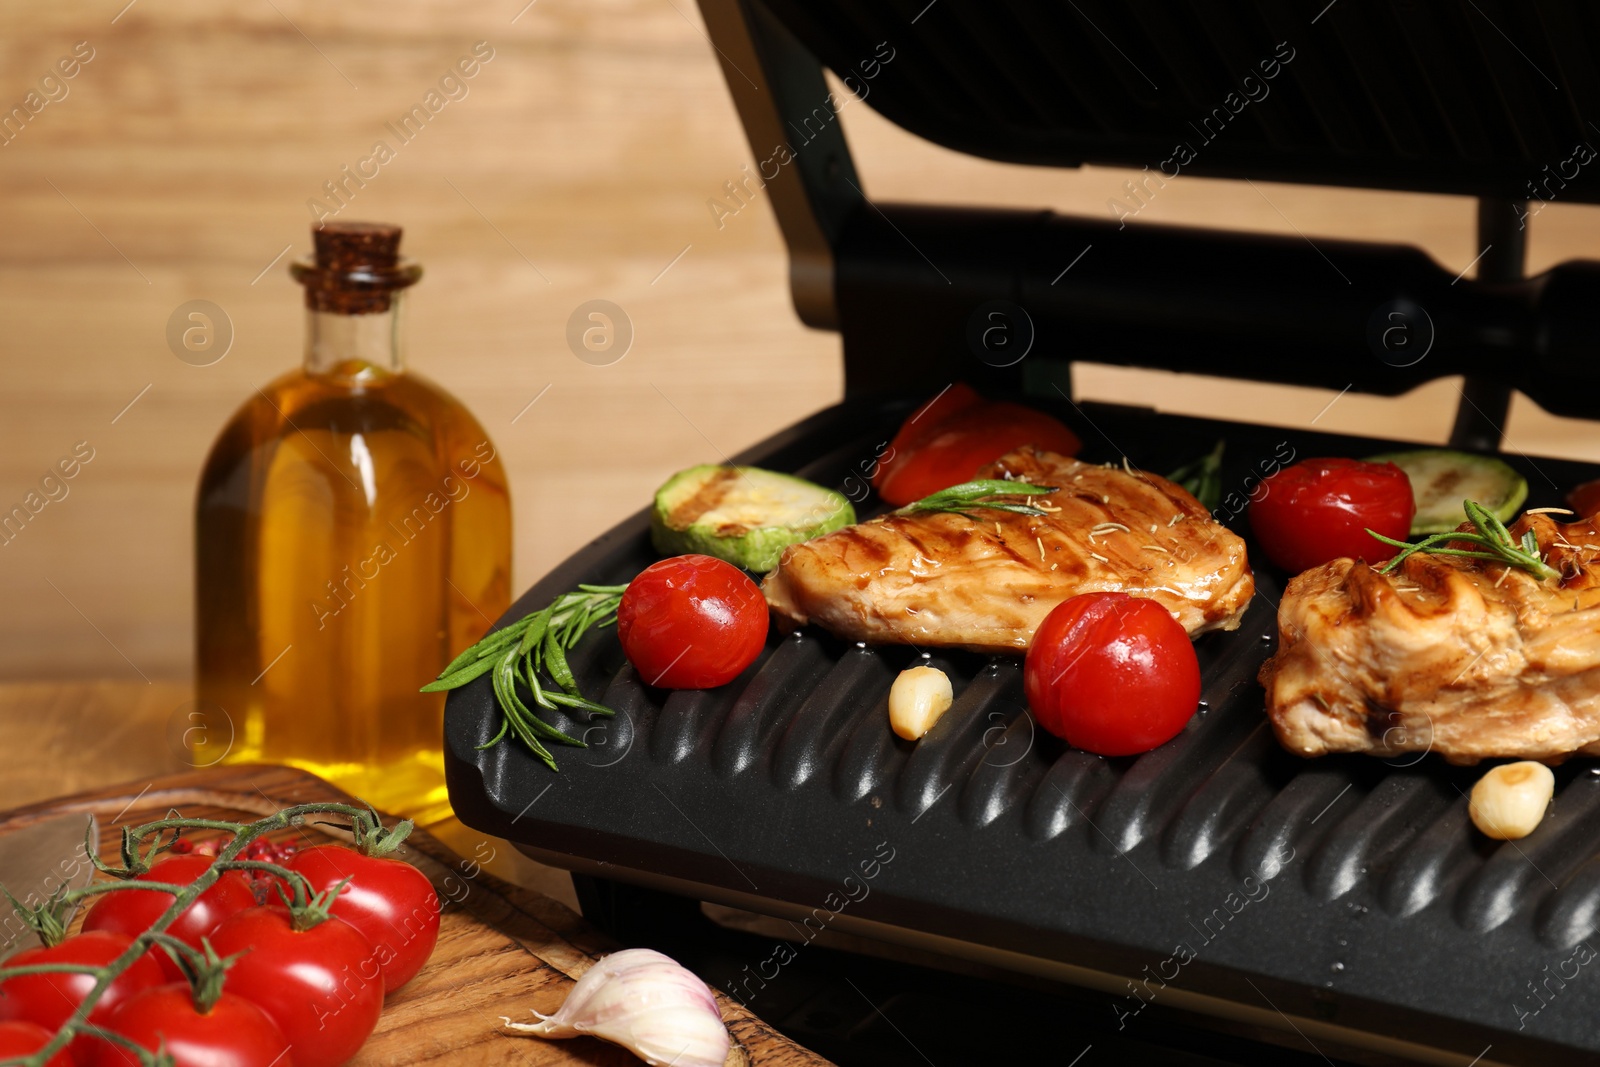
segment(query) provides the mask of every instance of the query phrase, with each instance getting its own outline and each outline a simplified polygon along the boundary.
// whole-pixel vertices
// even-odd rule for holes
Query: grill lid
[[[1600,114],[1600,11],[1579,2],[1380,3],[1375,0],[1309,0],[1288,4],[1204,2],[1144,5],[1085,0],[1060,5],[1010,0],[759,0],[865,103],[911,132],[952,149],[997,160],[1058,166],[1094,163],[1186,174],[1406,189],[1506,199],[1600,200],[1600,169],[1590,167],[1597,131],[1584,117]]]
[[[1560,414],[1592,416],[1600,264],[1574,261],[1524,280],[1526,235],[1540,202],[1600,200],[1599,127],[1588,120],[1600,95],[1593,57],[1600,13],[1576,2],[1403,4],[1317,0],[1289,5],[1046,3],[1024,0],[699,0],[756,163],[744,189],[765,191],[789,246],[795,308],[808,325],[841,330],[850,395],[898,388],[910,368],[1012,392],[1024,388],[1027,365],[975,343],[996,320],[1042,355],[1395,394],[1433,377],[1466,376],[1453,444],[1497,446],[1513,387]],[[1393,187],[1479,197],[1474,280],[1401,246],[1165,228],[1129,221],[1170,181],[1188,175]],[[1044,165],[1111,164],[1142,172],[1066,217],[969,207],[880,204],[869,199],[844,137],[840,96],[822,77],[826,66],[882,114],[932,141],[967,153]]]

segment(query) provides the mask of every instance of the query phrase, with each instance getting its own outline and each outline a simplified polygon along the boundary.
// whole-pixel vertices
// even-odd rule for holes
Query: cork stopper
[[[421,267],[399,257],[399,246],[403,228],[389,223],[349,222],[329,222],[313,228],[314,260],[292,263],[291,274],[306,287],[306,306],[313,310],[353,315],[383,312],[391,307],[393,292],[415,283],[421,277]]]
[[[401,227],[393,224],[357,222],[332,222],[313,230],[316,264],[319,269],[345,272],[366,267],[389,269],[397,265],[399,244],[402,233]]]

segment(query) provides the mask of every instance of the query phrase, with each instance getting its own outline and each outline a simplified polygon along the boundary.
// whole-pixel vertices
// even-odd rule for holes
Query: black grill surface
[[[669,692],[642,685],[609,630],[587,637],[572,659],[585,692],[618,710],[615,721],[550,720],[592,742],[589,749],[553,748],[562,770],[552,773],[512,742],[479,752],[500,721],[487,678],[450,695],[446,728],[450,798],[463,821],[581,869],[622,880],[679,879],[712,897],[739,894],[891,925],[1075,965],[1132,981],[1107,997],[1107,1009],[1135,1027],[1141,1002],[1186,989],[1251,1007],[1423,1043],[1500,1063],[1600,1062],[1600,959],[1588,948],[1600,924],[1600,771],[1581,758],[1558,769],[1553,815],[1526,840],[1496,844],[1470,826],[1466,795],[1479,773],[1430,755],[1385,761],[1355,756],[1306,761],[1280,750],[1265,718],[1256,671],[1276,645],[1275,607],[1284,584],[1251,544],[1259,590],[1239,631],[1199,638],[1204,707],[1173,742],[1140,757],[1108,759],[1073,750],[1034,727],[1021,692],[1020,660],[934,652],[956,688],[955,705],[920,743],[900,741],[887,726],[886,695],[897,671],[922,660],[912,648],[865,648],[813,630],[771,637],[762,658],[721,690]],[[1272,456],[1371,455],[1394,443],[1056,402],[1085,442],[1084,457],[1167,471],[1227,438],[1224,486],[1231,527],[1247,534],[1241,503]],[[851,401],[810,418],[739,458],[860,494],[861,473],[912,406],[910,402]],[[624,583],[654,559],[643,510],[578,553],[524,595],[506,617],[518,618],[580,582]],[[1531,481],[1530,506],[1559,505],[1565,488],[1597,472],[1574,462],[1509,456]]]

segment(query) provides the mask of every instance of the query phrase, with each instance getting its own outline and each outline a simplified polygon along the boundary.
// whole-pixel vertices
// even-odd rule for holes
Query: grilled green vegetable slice
[[[775,568],[784,548],[855,523],[855,511],[846,496],[796,477],[752,467],[701,465],[677,473],[656,492],[651,519],[653,545],[661,554],[704,553],[760,574]]]
[[[1417,508],[1410,534],[1419,535],[1452,531],[1467,520],[1462,502],[1470,498],[1503,523],[1514,518],[1527,496],[1529,483],[1517,471],[1499,459],[1444,449],[1422,449],[1371,456],[1369,462],[1391,462],[1403,469],[1410,479]]]

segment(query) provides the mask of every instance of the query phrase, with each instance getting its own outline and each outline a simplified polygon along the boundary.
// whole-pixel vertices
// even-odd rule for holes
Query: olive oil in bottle
[[[457,400],[403,368],[400,323],[403,290],[418,281],[422,268],[398,256],[399,227],[331,221],[314,231],[315,257],[290,268],[306,291],[307,337],[304,366],[258,389],[231,419],[212,448],[201,477],[196,521],[198,705],[206,719],[208,752],[230,739],[225,761],[285,763],[306,768],[382,809],[430,822],[449,815],[442,759],[443,694],[419,694],[458,651],[473,643],[510,604],[510,506],[505,473],[486,432]]]

